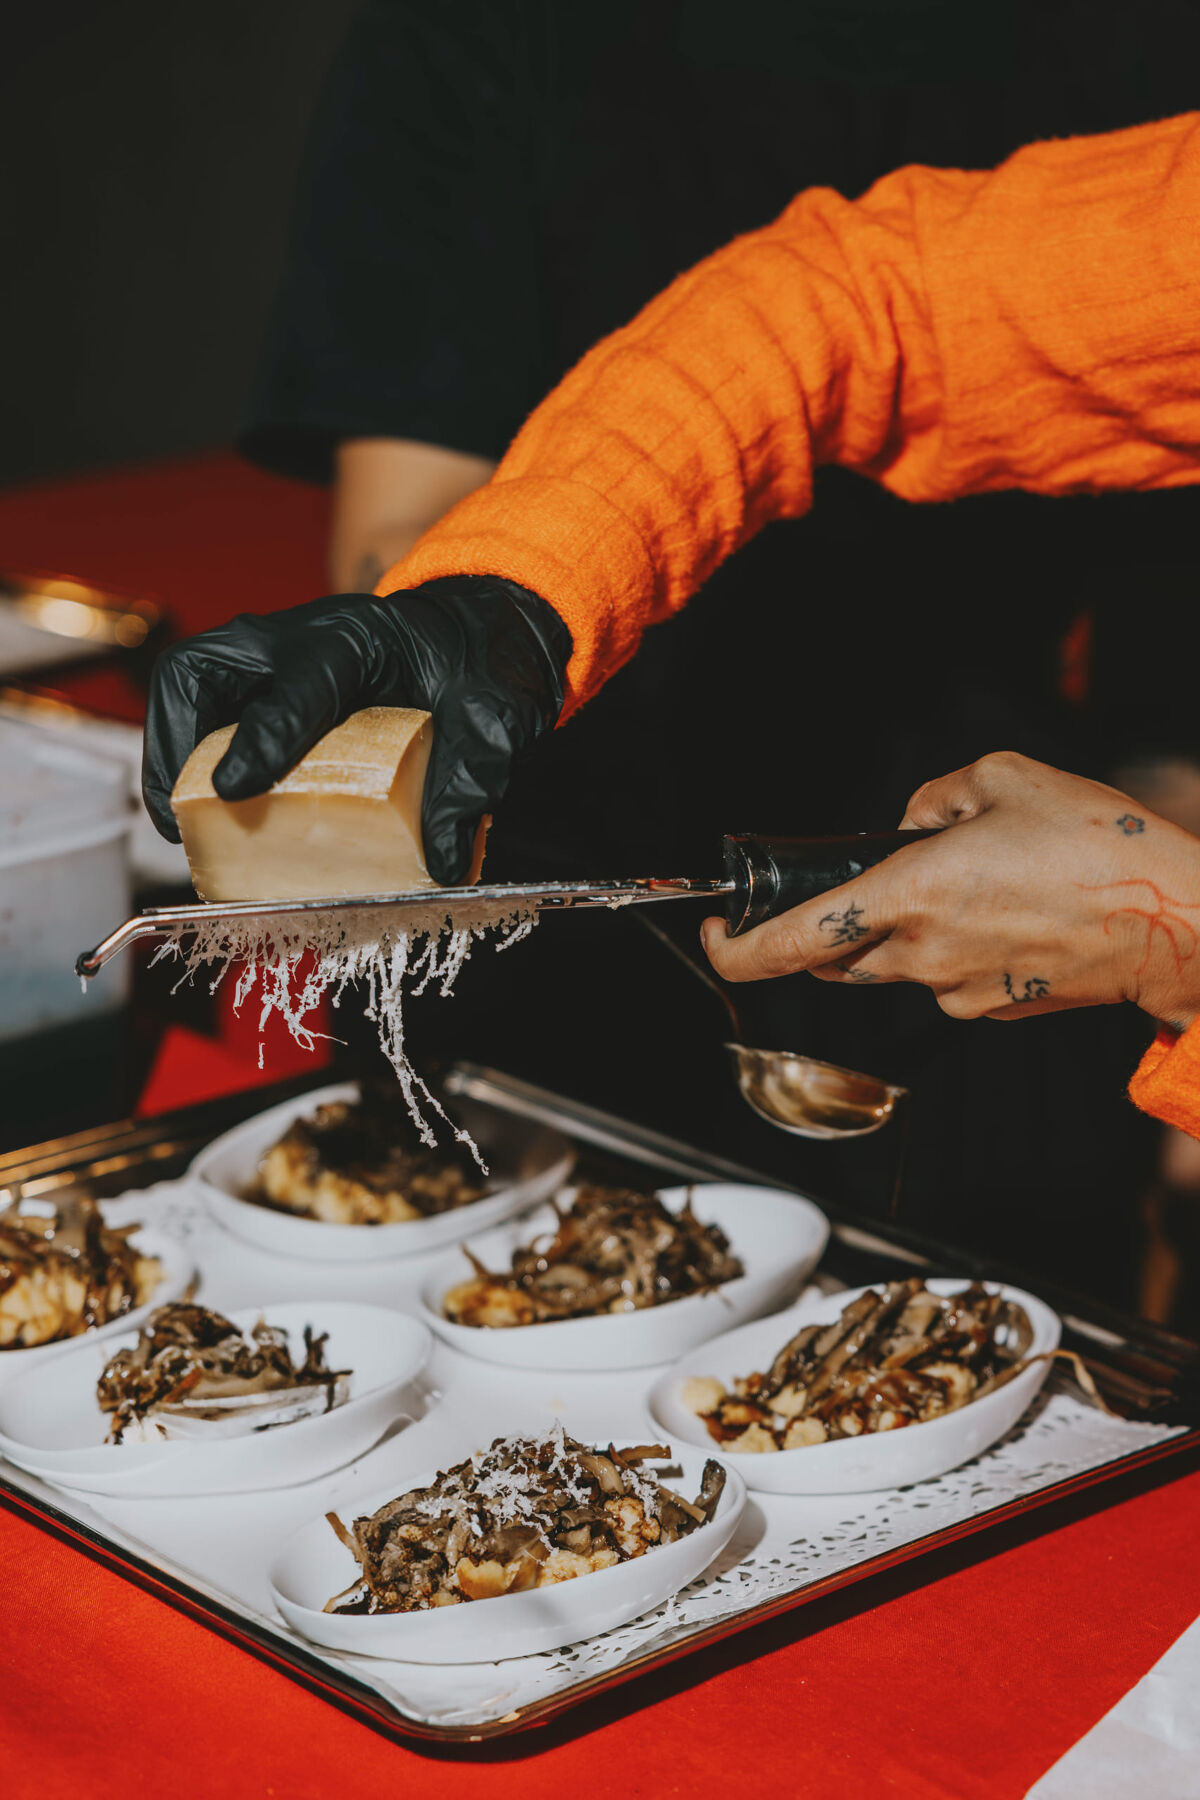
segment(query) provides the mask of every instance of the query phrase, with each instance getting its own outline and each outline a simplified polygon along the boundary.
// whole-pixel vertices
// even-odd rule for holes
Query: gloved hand
[[[146,805],[161,836],[179,842],[169,795],[193,747],[218,726],[239,721],[233,741],[213,772],[215,790],[226,801],[258,796],[290,770],[321,736],[356,710],[376,704],[422,708],[433,713],[434,739],[423,804],[423,840],[429,874],[445,886],[465,878],[479,819],[503,798],[515,758],[553,726],[561,710],[572,641],[566,625],[545,601],[514,583],[491,576],[454,576],[381,598],[360,594],[335,595],[266,615],[245,614],[166,650],[153,670],[145,730],[142,785]]]

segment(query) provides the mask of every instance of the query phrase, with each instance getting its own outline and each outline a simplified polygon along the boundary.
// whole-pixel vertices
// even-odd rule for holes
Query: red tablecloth
[[[500,1744],[453,1751],[398,1748],[203,1628],[15,1516],[0,1510],[0,1792],[14,1800],[75,1800],[79,1794],[311,1797],[396,1795],[432,1785],[443,1796],[668,1796],[743,1785],[760,1796],[932,1800],[1015,1800],[1160,1657],[1200,1609],[1200,1471],[1094,1493],[784,1618],[598,1700],[553,1727]],[[321,591],[322,499],[241,467],[229,457],[205,457],[150,470],[110,474],[0,497],[0,566],[54,568],[162,599],[188,631],[246,606],[277,606]],[[173,1101],[185,1098],[178,1064],[163,1079]],[[203,1079],[225,1078],[210,1057]]]
[[[281,1800],[389,1800],[431,1788],[446,1800],[516,1800],[720,1794],[736,1786],[773,1800],[820,1795],[821,1800],[1015,1800],[1154,1663],[1200,1608],[1199,1472],[1105,1508],[1024,1540],[1012,1528],[941,1554],[932,1581],[915,1564],[856,1594],[853,1589],[602,1698],[548,1728],[487,1747],[428,1751],[396,1746],[149,1596],[24,1523],[0,1513],[4,1679],[0,1687],[0,1763],[3,1792],[27,1800],[76,1800],[79,1795],[281,1796]]]

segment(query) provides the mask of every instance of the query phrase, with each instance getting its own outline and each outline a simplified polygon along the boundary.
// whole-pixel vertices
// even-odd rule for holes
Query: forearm
[[[336,521],[331,528],[329,554],[331,591],[372,593],[386,570],[405,558],[429,527],[419,524],[396,526],[373,524],[360,529],[339,528]]]
[[[1184,484],[1200,479],[1200,272],[1192,248],[1200,192],[1200,121],[1193,117],[1101,138],[1030,146],[991,175],[909,168],[886,178],[855,204],[823,189],[802,194],[775,224],[737,241],[679,279],[629,326],[597,346],[532,415],[489,485],[456,508],[381,584],[381,592],[452,572],[501,574],[547,597],[567,621],[574,640],[567,711],[585,700],[634,650],[644,626],[682,606],[715,566],[770,519],[802,513],[810,503],[813,467],[832,462],[863,472],[910,500],[938,500],[1015,485],[1046,493]]]
[[[420,537],[463,497],[483,485],[495,470],[495,463],[483,457],[410,440],[378,438],[346,441],[337,448],[329,556],[334,591],[372,591],[385,571],[406,556]]]

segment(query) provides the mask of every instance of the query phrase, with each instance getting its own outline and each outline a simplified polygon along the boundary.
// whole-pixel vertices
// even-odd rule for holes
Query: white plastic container
[[[0,1043],[117,1009],[128,997],[130,964],[123,958],[86,997],[73,967],[77,954],[100,939],[131,910],[128,840],[131,820],[123,765],[64,743],[59,735],[29,724],[0,720]]]

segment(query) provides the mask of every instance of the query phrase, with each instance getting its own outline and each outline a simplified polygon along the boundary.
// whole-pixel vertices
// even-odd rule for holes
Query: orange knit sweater
[[[574,635],[565,718],[633,653],[645,626],[682,606],[716,566],[770,519],[807,510],[814,465],[833,462],[863,472],[909,500],[938,500],[1015,486],[1050,493],[1172,486],[1200,481],[1200,114],[1123,132],[1027,146],[991,174],[906,168],[884,178],[853,204],[823,188],[802,193],[774,224],[737,240],[679,278],[629,325],[598,344],[531,415],[489,484],[454,507],[379,584],[382,593],[452,573],[498,573],[531,588],[559,610]]]
[[[1161,1031],[1144,1056],[1129,1085],[1129,1095],[1142,1110],[1200,1139],[1200,1022],[1199,1018],[1180,1038],[1167,1031]]]
[[[716,566],[770,520],[808,509],[814,466],[835,462],[920,502],[1015,487],[1050,493],[1165,487],[1200,482],[1200,114],[1118,133],[1027,146],[990,174],[907,167],[884,178],[856,203],[823,188],[802,193],[772,225],[735,241],[678,279],[627,327],[599,343],[531,415],[489,484],[458,504],[379,583],[381,594],[454,573],[498,574],[526,585],[558,609],[574,637],[564,719],[634,653],[645,626],[682,607]]]

